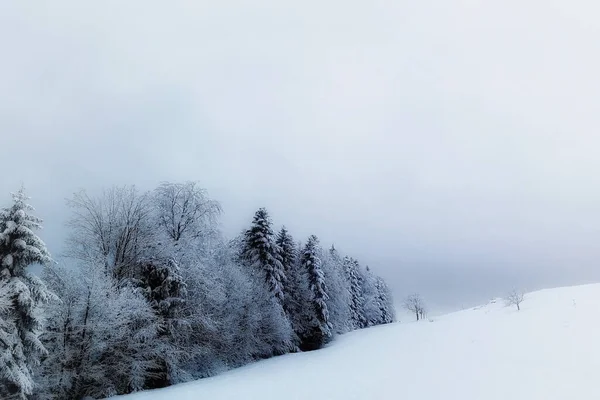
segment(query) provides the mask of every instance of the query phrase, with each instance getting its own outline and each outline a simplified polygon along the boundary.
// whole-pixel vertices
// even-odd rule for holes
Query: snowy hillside
[[[249,399],[273,400],[290,399],[394,399],[429,400],[453,399],[468,400],[507,400],[600,399],[600,387],[597,383],[600,367],[600,284],[545,290],[528,294],[520,312],[513,308],[507,308],[501,300],[493,301],[486,305],[436,318],[433,322],[405,323],[377,327],[344,335],[327,348],[316,352],[284,356],[251,365],[216,377],[161,390],[122,397],[128,400],[149,400],[170,399],[185,400],[208,399],[214,400]]]

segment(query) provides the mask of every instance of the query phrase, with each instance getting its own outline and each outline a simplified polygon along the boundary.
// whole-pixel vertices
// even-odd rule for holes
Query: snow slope
[[[433,322],[406,323],[383,326],[343,335],[327,348],[316,352],[289,355],[261,362],[212,378],[160,390],[123,396],[127,400],[157,400],[168,399],[185,400],[258,399],[262,400],[321,399],[339,400],[358,399],[461,400],[531,400],[600,399],[600,284],[545,290],[528,294],[520,312],[506,307],[500,299],[486,305],[436,318]]]

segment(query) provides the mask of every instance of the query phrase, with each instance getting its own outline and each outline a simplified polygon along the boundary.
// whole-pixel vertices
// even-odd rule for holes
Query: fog
[[[514,288],[533,289],[599,280],[600,211],[599,159],[600,49],[599,6],[591,1],[432,1],[307,1],[295,4],[278,1],[109,1],[92,3],[67,0],[49,2],[5,2],[0,5],[0,204],[8,204],[10,192],[25,184],[40,215],[46,222],[42,236],[58,259],[62,251],[69,212],[64,200],[81,187],[93,192],[114,184],[134,184],[146,191],[162,181],[198,180],[223,205],[222,230],[231,237],[249,224],[256,207],[267,206],[277,227],[284,223],[299,240],[314,232],[326,246],[332,243],[385,277],[399,300],[410,292],[420,291],[435,310],[466,307]]]

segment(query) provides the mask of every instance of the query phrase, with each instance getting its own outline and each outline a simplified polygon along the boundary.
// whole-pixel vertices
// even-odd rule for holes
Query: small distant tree
[[[524,300],[524,293],[516,289],[511,291],[505,299],[507,306],[516,306],[517,310],[520,311],[520,306],[521,304]]]
[[[414,313],[416,317],[417,321],[425,318],[426,314],[426,308],[423,300],[419,294],[412,294],[405,299],[404,304],[404,308],[410,312]]]

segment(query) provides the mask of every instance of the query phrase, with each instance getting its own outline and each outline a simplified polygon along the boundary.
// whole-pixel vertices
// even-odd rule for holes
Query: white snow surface
[[[344,400],[357,399],[466,400],[533,400],[600,399],[600,284],[544,290],[527,294],[521,311],[508,307],[500,298],[483,306],[438,317],[431,321],[396,323],[355,332],[339,337],[327,348],[315,352],[288,355],[260,362],[211,378],[159,390],[123,396],[125,400],[199,400],[203,399],[220,400],[247,399],[273,400],[312,399]]]

